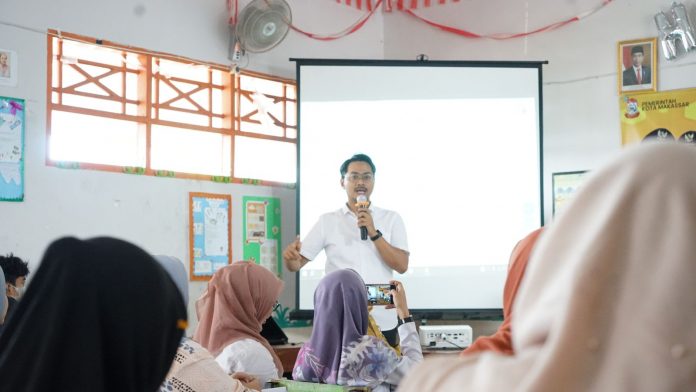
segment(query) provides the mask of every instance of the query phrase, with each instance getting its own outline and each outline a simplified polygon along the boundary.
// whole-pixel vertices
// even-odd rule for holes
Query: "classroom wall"
[[[275,196],[281,199],[283,214],[282,246],[292,241],[295,231],[295,196],[293,190],[258,186],[218,184],[202,181],[135,176],[94,171],[61,169],[45,166],[46,48],[45,30],[51,28],[222,64],[227,64],[226,12],[224,0],[26,0],[3,3],[0,19],[0,47],[18,52],[20,72],[18,87],[0,86],[0,95],[27,99],[27,124],[25,146],[25,201],[21,203],[0,203],[0,252],[12,251],[29,259],[32,270],[38,266],[41,254],[49,242],[62,235],[88,236],[111,235],[132,241],[151,252],[170,254],[187,261],[187,196],[190,191],[232,194],[233,200],[233,258],[241,259],[241,197],[245,195]],[[550,215],[550,180],[551,172],[594,169],[620,151],[616,65],[616,41],[657,36],[651,16],[672,3],[665,0],[616,0],[594,15],[558,30],[513,40],[469,39],[439,31],[402,13],[375,13],[360,31],[336,41],[313,41],[291,30],[283,43],[269,52],[250,56],[246,68],[285,77],[294,77],[294,64],[287,58],[415,59],[416,54],[427,54],[431,60],[549,60],[544,69],[544,176],[547,219]],[[564,19],[596,6],[601,0],[534,0],[526,1],[489,0],[434,7],[420,13],[434,20],[484,33],[521,32]],[[314,33],[335,33],[354,23],[363,13],[330,0],[290,0],[295,25]],[[658,89],[665,90],[696,86],[696,54],[671,62],[659,59]],[[286,305],[294,305],[294,275],[285,271],[286,288],[281,301]],[[683,1],[695,21],[696,0]],[[205,285],[194,282],[190,298],[196,298]]]
[[[654,37],[658,35],[652,16],[662,10],[667,11],[673,1],[665,0],[623,0],[610,3],[593,15],[554,31],[511,40],[467,39],[435,29],[403,14],[391,14],[385,20],[385,58],[414,59],[417,54],[425,53],[433,60],[548,60],[548,65],[543,66],[544,124],[543,140],[545,214],[548,221],[551,217],[551,173],[556,172],[596,169],[621,150],[617,77],[617,41]],[[424,16],[443,23],[483,33],[512,33],[528,31],[581,14],[603,2],[599,0],[549,1],[527,1],[488,0],[484,2],[462,2],[447,9],[420,12]],[[696,54],[692,53],[669,63],[658,52],[658,91],[696,87]],[[696,23],[696,0],[683,1],[690,13],[692,24]],[[403,31],[408,31],[409,40],[403,39]]]

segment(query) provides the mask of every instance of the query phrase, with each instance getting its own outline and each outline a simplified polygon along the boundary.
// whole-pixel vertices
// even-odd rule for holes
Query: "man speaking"
[[[398,213],[376,207],[369,201],[374,188],[376,168],[370,157],[363,154],[355,154],[340,166],[340,183],[347,196],[347,201],[342,208],[322,215],[301,243],[299,237],[284,250],[283,259],[286,266],[290,271],[297,271],[324,250],[327,258],[325,272],[329,273],[335,270],[349,268],[358,272],[366,283],[387,283],[393,279],[393,270],[403,274],[408,268],[409,256],[406,230],[402,219]],[[391,330],[397,325],[395,310],[386,310],[382,307],[375,307],[371,313],[382,330]]]

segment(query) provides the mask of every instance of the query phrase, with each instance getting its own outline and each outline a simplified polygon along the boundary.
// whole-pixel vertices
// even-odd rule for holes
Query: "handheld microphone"
[[[367,196],[361,194],[357,196],[356,201],[357,201],[356,206],[359,209],[368,208],[369,206],[369,201],[367,200]],[[368,238],[368,234],[367,229],[365,226],[361,226],[360,229],[361,236],[361,240],[367,240]]]

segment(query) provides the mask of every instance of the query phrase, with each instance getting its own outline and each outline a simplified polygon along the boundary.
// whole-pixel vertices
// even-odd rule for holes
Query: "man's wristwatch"
[[[382,237],[382,235],[381,231],[377,230],[377,234],[371,237],[370,236],[370,240],[374,242],[375,241]]]
[[[403,324],[410,322],[414,322],[413,316],[410,315],[400,320],[402,325]]]

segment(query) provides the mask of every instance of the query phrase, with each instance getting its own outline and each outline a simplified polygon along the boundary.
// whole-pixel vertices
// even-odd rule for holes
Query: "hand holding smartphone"
[[[372,306],[383,305],[393,305],[394,302],[391,290],[396,289],[395,285],[391,284],[366,284],[367,295],[368,305],[374,305]]]
[[[403,319],[410,316],[410,312],[408,308],[404,287],[401,281],[393,280],[389,282],[393,288],[391,289],[393,304],[391,305],[387,305],[386,309],[396,308],[397,312],[399,318]]]

